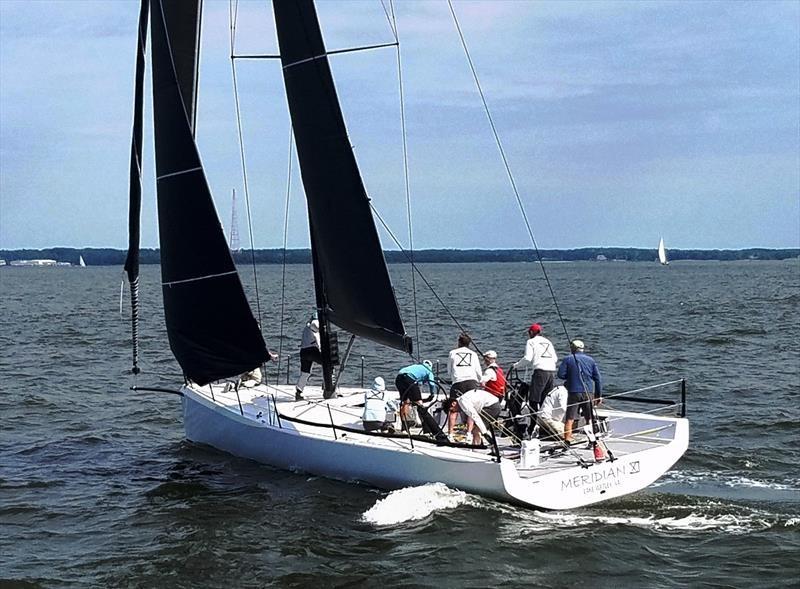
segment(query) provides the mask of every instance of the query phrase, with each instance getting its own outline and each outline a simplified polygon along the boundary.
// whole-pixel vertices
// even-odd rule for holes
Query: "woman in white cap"
[[[374,379],[370,390],[365,393],[365,401],[362,419],[364,430],[369,431],[393,431],[392,420],[387,419],[392,413],[393,406],[385,398],[385,382],[383,378],[379,376]]]
[[[302,394],[310,376],[314,363],[322,365],[322,360],[319,327],[319,321],[316,319],[312,319],[306,325],[302,333],[300,353],[300,359],[301,365],[300,372],[300,376],[296,385],[296,400],[302,400]]]
[[[497,352],[490,350],[484,354],[484,360],[486,367],[481,378],[481,387],[467,392],[458,398],[459,407],[467,416],[467,430],[466,443],[482,444],[482,436],[487,434],[487,428],[482,418],[481,413],[494,417],[498,416],[500,409],[500,402],[504,396],[506,385],[505,375],[496,362],[497,358]]]

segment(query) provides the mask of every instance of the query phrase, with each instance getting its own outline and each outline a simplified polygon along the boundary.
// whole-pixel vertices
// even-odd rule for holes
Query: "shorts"
[[[395,384],[400,396],[401,403],[408,401],[415,403],[422,400],[422,395],[418,384],[414,379],[414,378],[406,374],[399,374],[395,380]]]
[[[322,359],[321,352],[315,347],[300,348],[301,372],[310,373],[314,363],[322,365]]]
[[[585,418],[587,423],[591,423],[592,419],[592,398],[588,393],[582,392],[575,393],[569,392],[567,400],[567,406],[565,420],[573,420],[577,419],[579,414]]]

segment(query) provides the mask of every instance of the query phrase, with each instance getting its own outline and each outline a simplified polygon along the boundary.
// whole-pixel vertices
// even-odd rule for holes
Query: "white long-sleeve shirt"
[[[554,348],[550,340],[541,335],[537,335],[532,338],[528,339],[526,343],[525,353],[523,357],[515,363],[514,367],[518,369],[523,368],[527,371],[529,369],[538,370],[555,371],[558,358]]]
[[[559,386],[554,388],[551,392],[547,394],[542,402],[539,412],[539,417],[547,420],[558,421],[563,421],[567,406],[568,393],[566,387]]]
[[[451,351],[448,358],[447,369],[448,376],[453,384],[469,380],[481,381],[482,373],[478,356],[476,352],[467,347],[461,347]]]

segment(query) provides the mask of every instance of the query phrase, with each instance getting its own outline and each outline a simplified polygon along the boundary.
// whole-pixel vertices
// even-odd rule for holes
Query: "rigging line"
[[[407,134],[405,111],[404,90],[399,40],[396,46],[397,67],[399,94],[403,159],[404,182],[410,258],[413,264],[414,254],[410,186],[409,174]],[[415,347],[416,359],[419,363],[421,342],[420,337],[415,272],[412,264],[411,271],[413,304],[414,308],[415,332],[417,344]],[[393,0],[390,0],[391,16],[390,24],[397,40],[397,26],[395,16]]]
[[[422,273],[416,264],[403,247],[397,238],[388,226],[375,207],[370,200],[370,207],[376,217],[411,265],[414,271],[417,273],[445,311],[462,332],[467,333],[466,329],[458,320]],[[473,344],[477,352],[482,355],[483,353],[475,342],[473,338],[471,338]]]
[[[286,198],[285,207],[283,245],[282,262],[281,299],[280,331],[278,357],[281,358],[284,332],[285,308],[286,259],[287,255],[288,227],[290,196],[292,171],[293,135],[290,127],[289,136],[289,145]],[[278,375],[275,382],[279,381],[280,371],[280,363],[278,363]],[[289,379],[288,368],[287,369],[287,380]]]
[[[391,43],[385,43],[359,47],[348,48],[326,51],[324,54],[289,64],[286,67],[329,56],[334,55],[385,48],[395,46],[396,42]],[[236,55],[232,53],[231,59],[253,60],[276,60],[281,58],[281,54],[242,54]]]
[[[572,341],[550,280],[545,268],[541,254],[537,244],[506,155],[482,88],[473,62],[451,0],[447,0],[450,11],[455,25],[488,120],[514,194],[521,213],[530,239],[536,253],[537,259],[544,277],[563,331],[568,343]],[[578,374],[586,394],[590,394],[587,380],[585,380],[576,353],[570,348]],[[597,423],[597,415],[593,400],[590,407],[593,425]]]
[[[387,10],[386,5],[384,0],[381,0],[381,5],[383,9],[389,25],[392,31],[396,44],[399,44],[399,41],[397,32],[396,23],[394,19],[394,6],[392,0],[390,0],[391,13]]]
[[[243,134],[241,120],[241,112],[236,72],[235,61],[231,58],[231,68],[238,136],[240,151],[240,156],[247,213],[248,228],[250,243],[250,251],[256,301],[257,321],[262,338],[263,338],[263,325],[258,282],[258,276],[256,267],[250,196],[247,176]],[[236,10],[230,11],[230,42],[231,56],[234,51],[234,41],[236,33],[236,18],[238,14],[238,0],[236,4]]]
[[[544,277],[567,341],[571,341],[565,322],[559,307],[555,293],[545,268],[541,254],[536,241],[507,158],[492,117],[472,59],[451,1],[447,0],[456,28],[478,91],[496,143],[520,211],[522,215],[530,240],[536,253],[537,259]]]

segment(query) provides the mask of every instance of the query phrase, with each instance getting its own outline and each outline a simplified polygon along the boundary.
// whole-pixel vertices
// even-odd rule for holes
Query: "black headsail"
[[[287,97],[308,208],[318,305],[327,319],[349,332],[400,350],[411,352],[411,338],[406,334],[399,312],[369,203],[343,119],[316,13],[312,0],[275,0],[273,4]]]
[[[187,377],[200,385],[222,378],[234,376],[259,366],[268,359],[266,347],[246,298],[217,215],[193,137],[191,119],[176,71],[168,25],[178,14],[171,11],[167,21],[161,0],[152,0],[152,37],[153,101],[161,267],[165,317],[171,349]],[[184,3],[176,1],[174,8]]]
[[[142,0],[139,13],[137,44],[137,55],[135,69],[134,102],[134,110],[129,171],[129,242],[127,255],[124,267],[130,285],[131,301],[131,320],[133,352],[133,374],[139,373],[138,358],[139,267],[140,253],[141,182],[144,86],[146,40],[149,9],[149,0]]]

